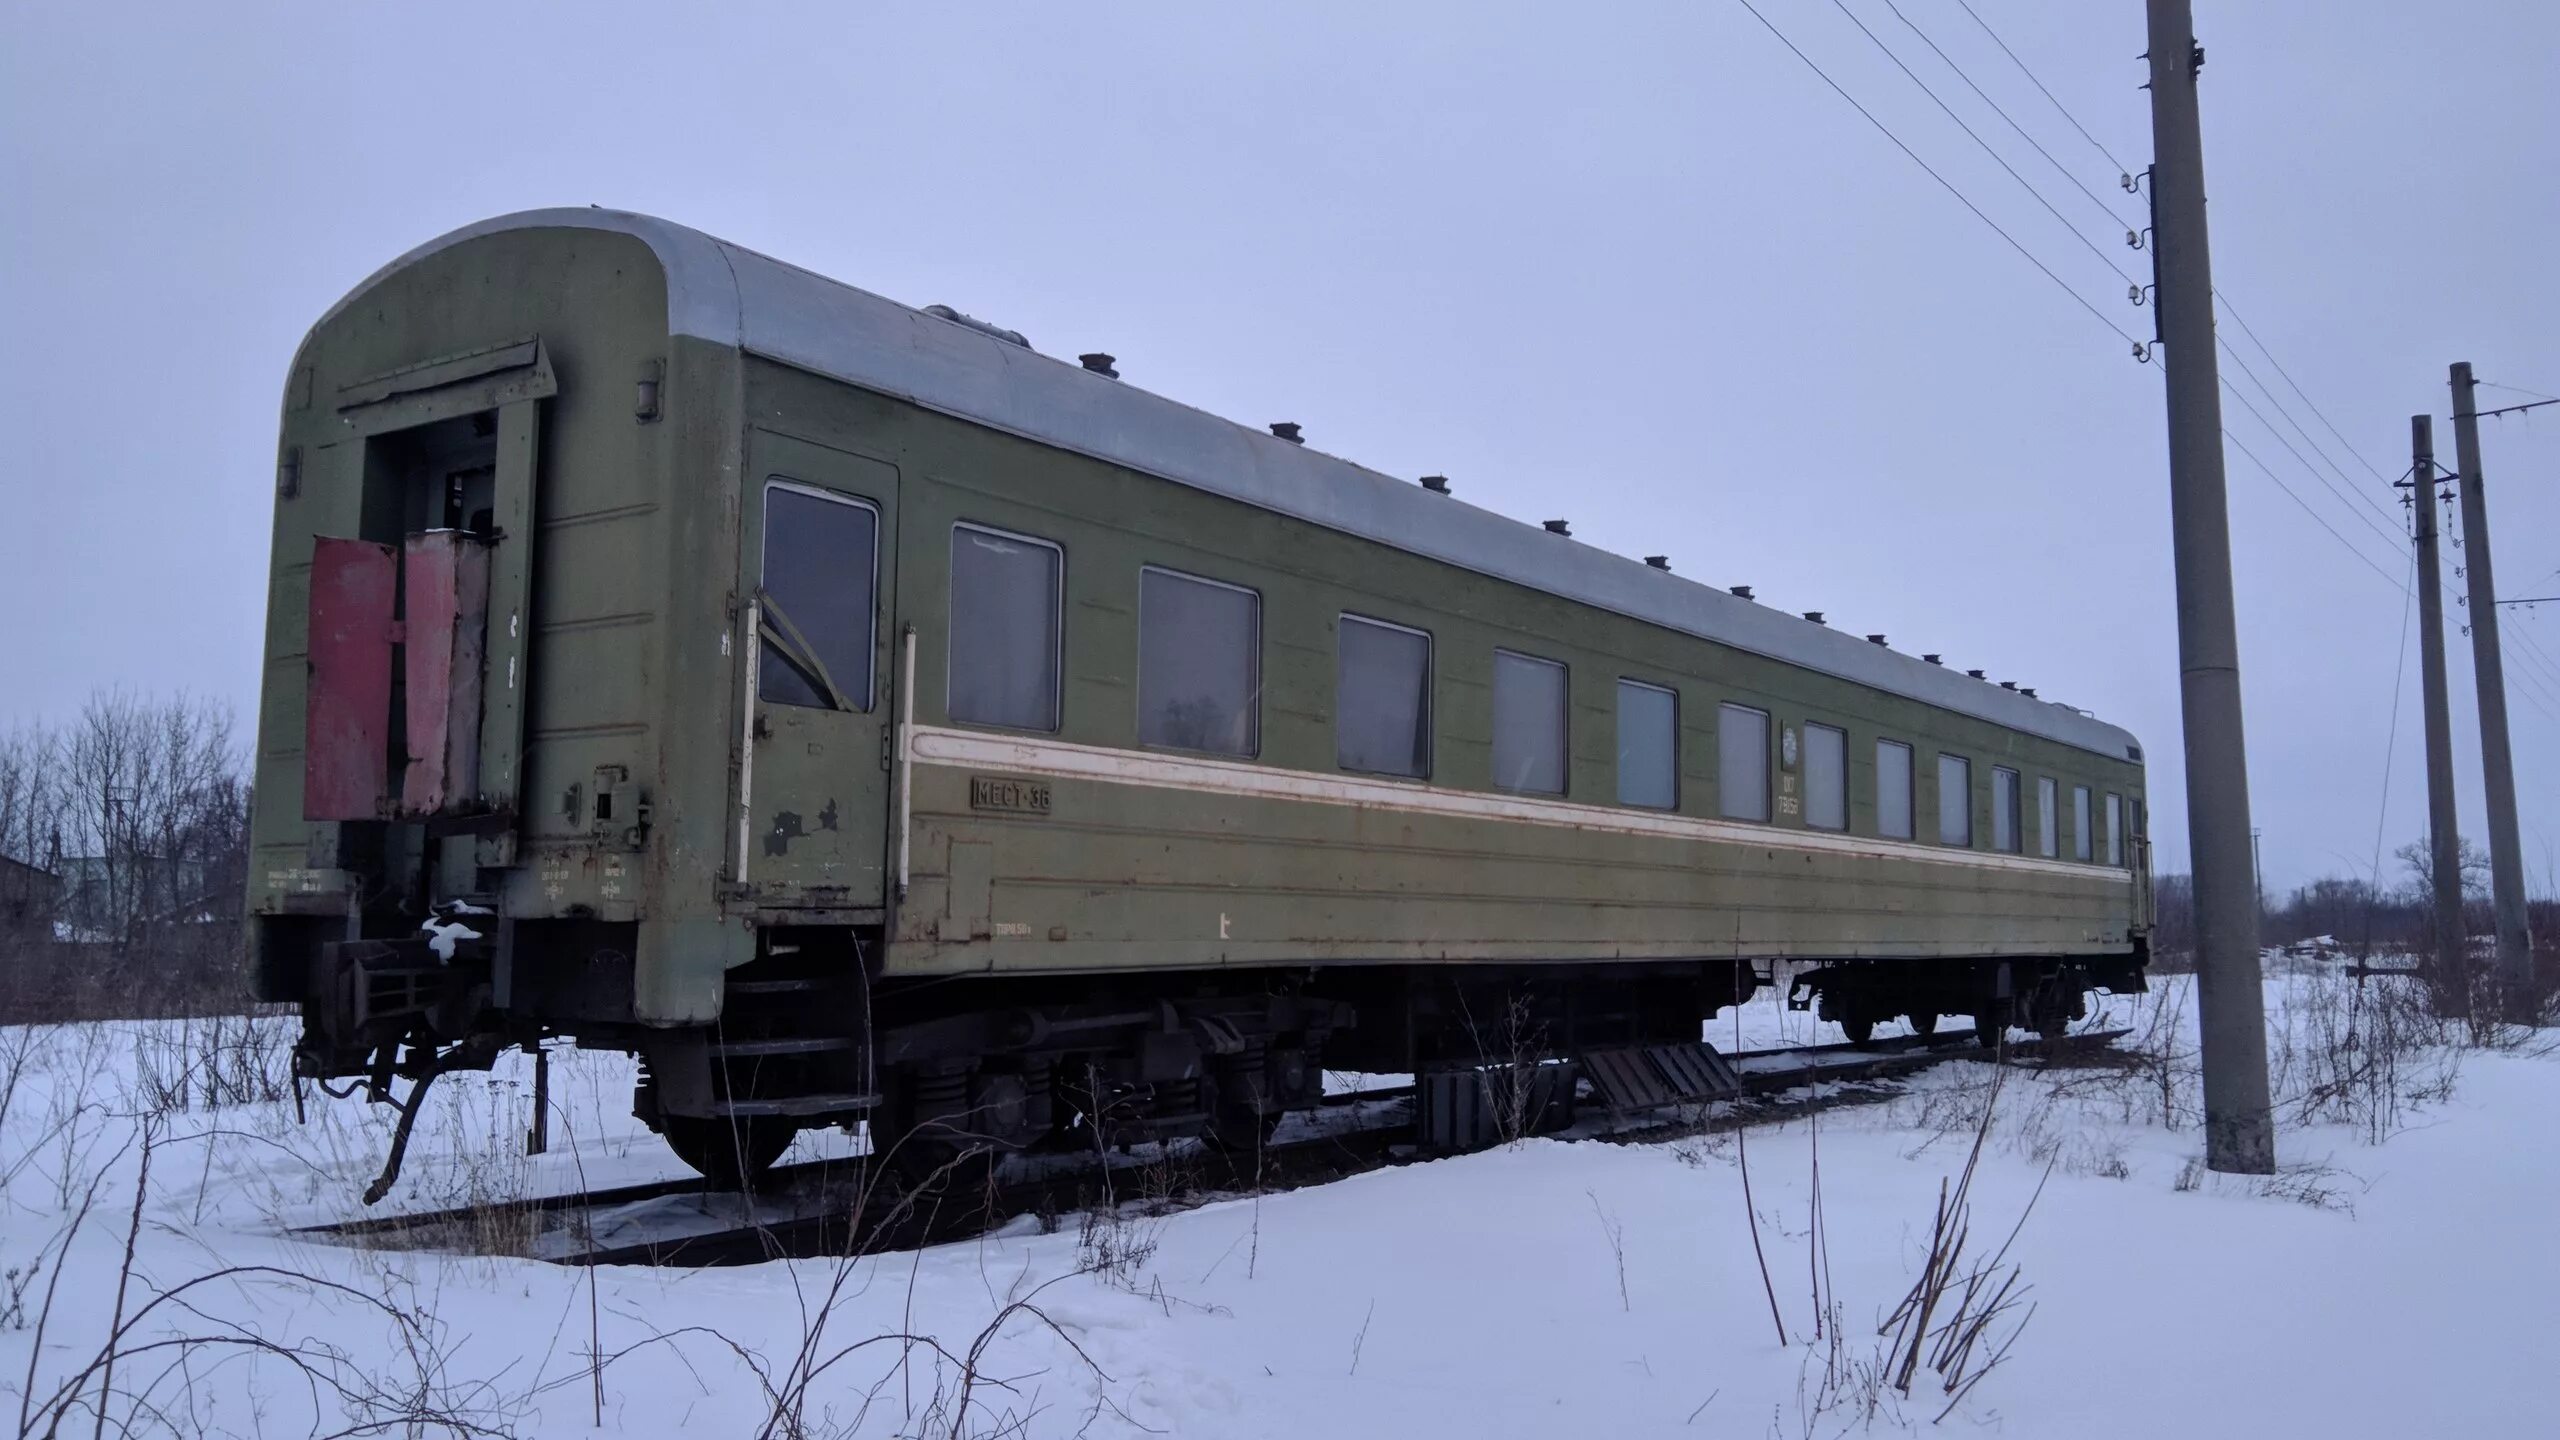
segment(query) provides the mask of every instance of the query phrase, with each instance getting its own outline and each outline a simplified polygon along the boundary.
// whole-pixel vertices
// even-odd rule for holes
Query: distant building
[[[201,861],[137,854],[110,860],[104,857],[63,857],[54,914],[57,938],[80,943],[114,943],[149,925],[201,923],[209,917],[211,903],[206,894],[209,867]]]
[[[48,922],[57,907],[61,888],[60,876],[39,867],[0,854],[0,936],[41,928]]]

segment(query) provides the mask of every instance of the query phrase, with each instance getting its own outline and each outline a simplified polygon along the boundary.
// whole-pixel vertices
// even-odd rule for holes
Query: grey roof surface
[[[527,211],[467,226],[418,248],[369,278],[323,318],[322,325],[386,275],[449,246],[492,233],[535,228],[591,229],[630,235],[650,245],[666,272],[670,332],[712,340],[954,416],[1482,573],[2115,758],[2140,758],[2133,735],[2064,705],[2023,695],[1485,510],[1225,419],[664,220],[633,213],[589,208]]]

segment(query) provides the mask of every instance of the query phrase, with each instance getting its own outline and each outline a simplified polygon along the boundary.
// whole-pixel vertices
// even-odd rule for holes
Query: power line
[[[2510,693],[2521,697],[2547,718],[2560,724],[2560,711],[2555,709],[2549,698],[2550,692],[2546,683],[2533,676],[2531,672],[2520,669],[2510,675]],[[2508,657],[2513,659],[2515,652],[2508,651]],[[2520,680],[2527,683],[2511,683]]]
[[[2560,687],[2560,667],[2528,636],[2519,631],[2512,632],[2501,626],[2500,636],[2503,647],[2506,640],[2513,639],[2520,648],[2513,651],[2514,659],[2530,659],[2532,664],[2518,666],[2518,673],[2533,678],[2539,685]]]
[[[2371,883],[2377,887],[2391,793],[2390,778],[2396,752],[2398,719],[2404,694],[2411,610],[2416,597],[2416,588],[2404,585],[2403,626],[2397,652],[2390,726],[2385,749],[2376,835],[2373,851]],[[2414,554],[2411,558],[2413,570],[2416,562]]]
[[[1918,166],[2081,307],[2140,354],[2142,344],[2090,302],[1934,168],[1808,56],[1748,0],[1736,1],[1828,86]]]
[[[2319,466],[2315,465],[2297,448],[2284,435],[2243,393],[2226,378],[2223,384],[2268,430],[2322,485],[2345,504],[2351,513],[2362,514],[2355,499],[2349,497],[2363,494],[2355,489],[2353,484],[2334,460],[2290,411],[2282,400],[2248,363],[2244,357],[2227,340],[2219,342],[2223,350],[2230,355],[2243,372],[2258,388],[2270,407],[2276,410],[2293,428],[2330,469],[2337,474],[2340,481],[2346,483],[2348,488],[2342,491],[2336,486],[2330,484],[2326,477],[2321,474]],[[2377,479],[2385,478],[2344,436],[2301,388],[2271,349],[2247,322],[2245,318],[2229,300],[2228,296],[2218,286],[2215,291],[2215,298],[2231,316],[2251,342],[2255,345],[2266,358],[2269,363],[2285,381],[2287,385],[2320,422],[2337,440],[2339,444],[2358,460]],[[2116,166],[2120,173],[2130,174],[2130,167],[2125,166],[2095,138],[2043,83],[1998,33],[1973,8],[1966,0],[1957,1],[2019,70],[2037,88],[2062,116],[2112,164]],[[1933,51],[1937,52],[1961,78],[1999,114],[2023,135],[2026,133],[2021,125],[1977,86],[1960,66],[1946,56],[1944,52],[1915,24],[1909,20],[1891,0],[1884,0],[1888,8],[1927,43]],[[2072,178],[2074,184],[2093,201],[2097,200],[2096,196],[2092,193],[2074,177],[2070,176],[2067,167],[2061,166],[2047,150],[2028,136],[2029,142],[2050,162],[2054,163],[2058,169],[2063,169],[2067,178]],[[2366,523],[2378,534],[2382,535],[2396,550],[2405,537],[2391,531],[2367,518]],[[2364,507],[2385,518],[2390,518],[2388,511],[2380,508],[2380,504],[2369,496],[2364,496]],[[2313,513],[2315,519],[2319,518],[2316,512],[2287,486],[2287,493],[2305,508],[2306,513]],[[2249,457],[2273,479],[2273,470],[2261,463],[2252,452]],[[2349,548],[2356,551],[2360,558],[2370,559],[2359,549],[2350,544]],[[2112,209],[2102,205],[2111,218],[2115,218]],[[1976,144],[1982,143],[1979,137],[1975,136]],[[1841,0],[1834,0],[1835,5],[1841,4]],[[2330,528],[2323,520],[2323,528]],[[1865,26],[1861,23],[1860,28],[1865,31]],[[2118,268],[2119,276],[2124,273]],[[1909,69],[1904,66],[1906,75]],[[2338,533],[2332,528],[2332,534]],[[2342,543],[2345,537],[2340,536]],[[1874,38],[1870,31],[1870,39]],[[1945,108],[1941,101],[1941,108]],[[1968,134],[1973,133],[1968,129]]]
[[[2408,538],[2394,527],[2386,528],[2363,510],[2358,508],[2348,494],[2334,485],[2294,447],[2237,386],[2225,380],[2224,385],[2241,404],[2304,468],[2317,482],[2345,504],[2349,513],[2362,521],[2385,541],[2396,552]],[[2241,361],[2243,371],[2255,382],[2258,377]],[[2269,395],[2270,403],[2274,404],[2274,397]]]
[[[2282,413],[2295,430],[2338,478],[2353,493],[2364,499],[2365,503],[2378,514],[2390,519],[2390,513],[2384,502],[2356,488],[2357,483],[2349,476],[2283,404],[2281,400],[2229,341],[2218,336],[2217,341],[2267,397],[2270,403]],[[2262,353],[2308,408],[2326,424],[2326,420],[2286,373],[2278,360],[2261,342],[2257,342]],[[2346,446],[2350,454],[2356,456],[2376,480],[2388,482],[2381,472],[2354,450],[2352,446]],[[2239,315],[2217,291],[2217,299],[2236,321]],[[2342,445],[2346,445],[2343,437],[2339,437]],[[2257,341],[2252,333],[2250,339]],[[2243,322],[2244,333],[2247,329]]]
[[[2270,467],[2226,428],[2223,434],[2227,443],[2238,450],[2350,553],[2394,587],[2405,591],[2409,588],[2373,560],[2369,554],[2350,542]]]
[[[2251,341],[2256,345],[2294,392],[2338,441],[2341,447],[2358,460],[2376,480],[2387,478],[2361,451],[2357,450],[2308,396],[2218,286],[2214,295]]]
[[[2554,669],[2550,658],[2525,634],[2502,627],[2500,632],[2501,652],[2513,665],[2508,679],[2522,684],[2510,686],[2548,717],[2560,723],[2560,711],[2553,708],[2560,700],[2560,693],[2555,693],[2555,687],[2560,687],[2560,669]]]
[[[1979,147],[2016,181],[2083,246],[2110,268],[2121,279],[2138,290],[2140,283],[2106,251],[2091,241],[2045,197],[2043,193],[2012,166],[1969,125],[1847,6],[1844,0],[1831,0],[1836,8]]]
[[[2096,139],[2025,64],[1991,26],[1987,24],[1966,0],[1956,1],[1993,41],[2019,70],[2072,126],[2086,140],[2101,153],[2118,172],[2129,177],[2133,169],[2121,162]]]
[[[2111,205],[2088,187],[1980,86],[1959,63],[1950,56],[1892,0],[1884,0],[1887,9],[1908,28],[1994,112],[2108,218],[2111,224],[2125,224],[2124,218]]]
[[[1753,18],[1836,94],[1925,173],[2084,310],[2122,340],[2133,346],[2138,357],[2145,353],[2140,342],[2098,308],[1923,157],[1816,62],[1750,0],[1736,0]],[[1834,5],[1979,147],[2024,188],[2078,240],[2131,285],[2132,277],[2057,210],[2038,188],[2015,169],[1969,125],[1841,0],[1833,0]],[[2414,592],[2347,537],[2269,465],[2226,427],[2221,434],[2225,442],[2245,457],[2316,524],[2369,569],[2403,593],[2405,603]],[[2331,482],[2239,388],[2226,377],[2221,382],[2313,478],[2397,550],[2404,537],[2375,524],[2371,516]],[[2277,358],[2217,288],[2215,296],[2301,400],[2349,453],[2380,479],[2380,472],[2347,440],[2309,398]],[[2084,127],[1965,0],[1957,1],[2056,109],[2120,171],[2126,169]],[[1935,43],[1888,0],[1886,5],[1988,104],[2050,162],[2070,178],[2068,170],[1986,94]],[[2344,473],[2276,395],[2227,341],[2219,341],[2274,409],[2283,416],[2342,481],[2347,480]],[[2093,200],[2097,198],[2074,178],[2073,184]]]

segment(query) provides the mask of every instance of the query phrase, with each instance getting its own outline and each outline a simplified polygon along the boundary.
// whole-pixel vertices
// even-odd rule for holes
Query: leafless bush
[[[1088,1207],[1083,1213],[1077,1237],[1077,1251],[1084,1269],[1107,1282],[1133,1291],[1160,1246],[1162,1221],[1133,1206],[1105,1204]]]
[[[1985,1261],[1970,1256],[1973,1184],[1991,1131],[1999,1086],[1995,1080],[1962,1170],[1952,1182],[1942,1181],[1922,1271],[1912,1288],[1878,1330],[1886,1341],[1887,1384],[1909,1398],[1924,1366],[1935,1378],[1946,1405],[1934,1417],[1941,1421],[2006,1358],[2033,1313],[2019,1266],[2006,1258],[2044,1188],[2042,1179],[2000,1248]]]
[[[213,1014],[140,1025],[133,1030],[134,1071],[140,1099],[155,1114],[280,1102],[291,1098],[290,1059],[294,1038],[292,1019],[280,1014]]]
[[[2361,981],[2333,976],[2304,977],[2294,985],[2270,1043],[2270,1072],[2286,1118],[2297,1124],[2344,1124],[2357,1128],[2368,1143],[2378,1144],[2402,1127],[2412,1107],[2441,1103],[2452,1095],[2461,1069],[2460,1028],[2437,1018],[2420,988],[2396,976]]]
[[[2254,1178],[2249,1188],[2260,1198],[2276,1199],[2351,1215],[2355,1212],[2355,1196],[2365,1186],[2348,1171],[2323,1163],[2279,1167],[2275,1175]]]
[[[221,1266],[164,1288],[137,1267],[137,1251],[159,1132],[157,1121],[145,1116],[127,1149],[137,1162],[132,1203],[119,1259],[112,1273],[81,1273],[74,1246],[95,1212],[101,1186],[124,1154],[94,1171],[65,1223],[37,1258],[46,1280],[32,1320],[28,1366],[19,1389],[19,1437],[53,1440],[67,1428],[87,1425],[94,1436],[194,1436],[211,1429],[210,1379],[242,1369],[296,1379],[309,1397],[311,1431],[346,1435],[392,1433],[477,1437],[507,1435],[521,1408],[490,1385],[449,1379],[450,1344],[430,1314],[392,1289],[382,1293],[272,1265]],[[259,1325],[269,1315],[292,1312],[287,1301],[317,1302],[330,1311],[332,1332],[346,1334],[349,1310],[381,1323],[396,1361],[389,1366],[318,1334],[274,1334]],[[102,1334],[65,1334],[57,1325],[56,1305],[67,1279],[74,1288],[112,1288],[114,1301]],[[43,1367],[53,1355],[65,1357],[57,1370]]]
[[[899,1214],[912,1204],[938,1206],[949,1198],[941,1183],[971,1168],[980,1155],[966,1149],[947,1158],[935,1173],[911,1188],[894,1184],[888,1165],[868,1165],[853,1197],[849,1232],[857,1241],[829,1265],[823,1284],[811,1290],[796,1267],[786,1271],[801,1309],[798,1341],[778,1361],[704,1326],[664,1332],[594,1361],[593,1382],[600,1388],[607,1368],[636,1355],[701,1340],[726,1349],[749,1371],[761,1389],[766,1413],[755,1431],[758,1440],[801,1440],[859,1433],[875,1410],[897,1407],[897,1434],[925,1440],[975,1440],[1023,1434],[1045,1407],[1037,1382],[1048,1372],[1000,1373],[991,1364],[996,1345],[1009,1335],[1044,1333],[1062,1344],[1096,1385],[1089,1416],[1124,1416],[1102,1387],[1115,1383],[1071,1333],[1043,1308],[1043,1295],[1078,1278],[1108,1278],[1089,1259],[1060,1274],[1035,1282],[1027,1268],[1007,1281],[1000,1296],[990,1282],[994,1313],[981,1329],[959,1348],[914,1327],[912,1318],[921,1254],[907,1257],[906,1324],[844,1340],[841,1309],[868,1290],[880,1268],[898,1259],[866,1249],[862,1238],[882,1232],[869,1218]],[[834,1387],[863,1357],[895,1353],[870,1379]]]
[[[1994,1133],[2006,1069],[1993,1068],[1985,1085],[1954,1091],[1938,1112],[1944,1122],[1961,1114],[1968,1145],[1960,1169],[1942,1184],[1927,1229],[1929,1239],[1920,1274],[1870,1338],[1853,1343],[1843,1323],[1844,1307],[1830,1284],[1828,1220],[1819,1165],[1818,1123],[1809,1144],[1813,1168],[1808,1267],[1815,1319],[1811,1343],[1799,1371],[1791,1431],[1773,1414],[1772,1431],[1806,1437],[1905,1422],[1903,1405],[1925,1388],[1941,1422],[2007,1358],[2033,1312],[2019,1265],[2008,1256],[2044,1188],[2041,1180],[1997,1251],[1984,1260],[1973,1252],[1973,1187]]]
[[[1537,1022],[1529,996],[1512,991],[1491,1032],[1480,1026],[1461,989],[1460,999],[1471,1043],[1483,1060],[1492,1062],[1476,1069],[1489,1104],[1490,1117],[1498,1140],[1507,1145],[1537,1132],[1555,1077],[1546,1059],[1550,1048],[1544,1027]]]
[[[1622,1311],[1632,1311],[1627,1281],[1624,1225],[1602,1207],[1594,1191],[1586,1190],[1604,1236],[1613,1254],[1618,1289],[1621,1297]]]

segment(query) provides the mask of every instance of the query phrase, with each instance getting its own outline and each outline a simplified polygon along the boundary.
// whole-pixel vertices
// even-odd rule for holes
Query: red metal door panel
[[[304,817],[311,820],[370,820],[382,818],[386,807],[394,614],[399,581],[397,555],[391,546],[347,538],[315,538],[309,590]]]
[[[488,542],[464,531],[440,530],[410,535],[404,545],[405,589],[404,649],[406,765],[402,782],[400,814],[414,818],[476,808],[489,562]]]

